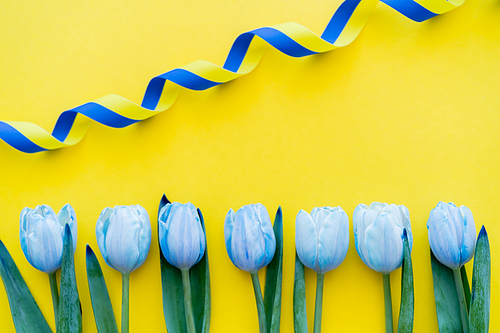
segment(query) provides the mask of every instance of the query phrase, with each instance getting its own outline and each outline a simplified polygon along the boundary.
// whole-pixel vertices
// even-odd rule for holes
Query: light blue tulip
[[[470,209],[465,206],[457,207],[452,203],[439,202],[435,208],[431,210],[427,224],[429,241],[432,250],[436,258],[443,264],[452,269],[457,269],[472,259],[474,253],[476,240],[476,229],[474,220]]]
[[[301,261],[305,266],[314,270],[319,274],[323,274],[328,271],[335,269],[342,263],[346,256],[349,244],[349,224],[348,217],[341,207],[315,207],[310,214],[303,210],[299,212],[296,218],[296,247],[297,253]]]
[[[96,228],[96,236],[98,245],[105,262],[111,267],[117,270],[123,274],[127,274],[141,266],[145,261],[149,251],[151,240],[151,227],[149,217],[147,211],[139,205],[133,205],[129,206],[116,206],[113,208],[105,208],[101,213],[97,221]]]
[[[69,225],[71,230],[73,241],[73,246],[76,250],[77,236],[77,224],[75,210],[67,203],[56,215],[51,207],[47,205],[36,206],[33,210],[27,207],[22,210],[20,217],[20,236],[21,248],[29,263],[38,270],[51,274],[61,268],[64,230],[65,223]]]
[[[162,252],[166,260],[172,265],[182,270],[189,269],[201,260],[205,252],[206,245],[205,240],[205,236],[197,209],[192,203],[182,204],[176,202],[163,206],[159,215],[159,241]]]
[[[383,274],[388,274],[402,265],[403,255],[403,229],[405,228],[407,232],[410,250],[411,250],[413,241],[409,213],[408,209],[403,205],[399,205],[374,202],[367,207],[365,204],[361,204],[356,207],[353,216],[353,225],[356,249],[360,257],[365,264],[372,269]]]
[[[226,247],[229,257],[235,266],[247,272],[254,273],[269,264],[273,257],[276,249],[276,240],[269,215],[265,207],[261,203],[257,204],[246,205],[240,208],[236,213],[231,209],[226,216],[224,230]]]

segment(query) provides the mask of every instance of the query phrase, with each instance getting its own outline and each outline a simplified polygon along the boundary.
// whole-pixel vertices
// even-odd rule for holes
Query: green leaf
[[[281,207],[279,207],[276,214],[273,228],[274,230],[276,241],[276,250],[273,259],[268,265],[266,271],[266,278],[264,294],[264,304],[266,316],[266,325],[267,333],[279,333],[280,329],[281,304],[282,288],[282,277],[283,255],[283,220]]]
[[[61,270],[60,295],[58,313],[58,319],[56,325],[56,329],[57,333],[82,333],[82,319],[81,306],[78,293],[74,265],[74,255],[73,244],[70,227],[66,223],[63,241],[63,252]]]
[[[473,268],[472,289],[472,294],[469,318],[469,329],[471,333],[487,333],[489,330],[490,306],[491,269],[491,261],[489,241],[485,227],[483,226],[478,236],[475,252]]]
[[[17,333],[53,333],[46,321],[16,265],[9,253],[4,244],[0,240],[0,275],[3,281],[7,295],[15,328]]]
[[[192,298],[193,311],[195,322],[196,332],[208,333],[209,331],[211,312],[210,274],[209,272],[208,253],[208,247],[206,247],[204,256],[202,258],[198,263],[191,268],[190,274]],[[204,219],[200,209],[197,209],[205,236],[205,244],[207,244],[206,239],[206,235]]]
[[[89,245],[86,246],[86,268],[90,294],[96,326],[99,333],[118,333],[117,326],[113,310],[108,291],[98,259]]]
[[[414,291],[413,272],[411,255],[406,230],[404,228],[403,237],[404,255],[402,267],[401,292],[401,299],[399,319],[397,333],[409,333],[413,332],[414,310]]]
[[[167,330],[170,333],[182,333],[187,332],[187,328],[185,319],[184,302],[181,271],[168,263],[163,254],[160,247],[160,261],[162,285],[163,307],[164,314]],[[158,217],[162,207],[170,202],[164,194],[159,204]],[[158,226],[158,241],[160,241],[159,228]]]
[[[164,316],[168,333],[183,333],[187,332],[184,305],[184,296],[181,271],[177,268],[171,265],[165,258],[160,247],[160,259]],[[190,269],[191,288],[192,294],[193,312],[195,319],[195,324],[197,332],[204,333],[208,333],[210,324],[211,306],[210,281],[208,258],[208,252],[207,249],[202,259],[194,266]],[[159,207],[158,216],[162,207],[171,202],[163,195]],[[200,210],[198,210],[203,229],[205,230],[204,220]]]
[[[295,265],[294,285],[293,302],[294,328],[294,333],[307,333],[307,317],[306,306],[305,277],[304,266],[296,252]]]
[[[463,287],[466,301],[467,309],[468,312],[470,309],[471,293],[469,284],[466,270],[465,265],[463,266],[462,266],[460,270],[462,282]]]
[[[462,333],[462,327],[459,303],[454,280],[453,271],[438,261],[431,250],[431,262],[433,278],[435,300],[439,330],[440,333]]]

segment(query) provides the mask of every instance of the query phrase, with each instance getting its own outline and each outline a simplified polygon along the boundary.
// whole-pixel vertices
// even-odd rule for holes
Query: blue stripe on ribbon
[[[34,153],[48,150],[37,145],[27,138],[22,134],[10,125],[0,121],[0,139],[1,139],[14,148],[23,152],[28,153]]]
[[[62,113],[59,117],[52,133],[53,136],[60,141],[64,141],[69,133],[72,127],[77,114],[81,114],[97,122],[110,127],[119,128],[126,127],[139,121],[128,118],[118,114],[111,110],[103,106],[93,102],[87,103]]]
[[[438,15],[438,14],[432,12],[427,9],[419,4],[411,0],[380,0],[389,6],[402,14],[407,17],[417,22],[422,22]]]
[[[336,41],[345,27],[347,23],[350,19],[353,13],[361,1],[362,0],[347,0],[343,2],[334,14],[321,36],[324,40],[332,44]]]
[[[254,36],[258,36],[283,53],[293,57],[303,57],[317,53],[304,47],[285,34],[271,27],[265,27],[241,34],[234,42],[224,64],[223,68],[233,72],[237,72],[243,61]],[[52,134],[57,140],[64,141],[68,135],[78,114],[82,114],[97,122],[110,127],[119,128],[126,127],[139,121],[122,116],[109,109],[94,102],[90,102],[63,112],[59,117]],[[174,69],[152,79],[148,85],[141,106],[151,110],[155,109],[161,96],[166,79],[180,86],[193,90],[205,90],[220,84],[222,82],[214,82],[184,69]],[[321,36],[325,41],[333,44],[339,37],[361,0],[345,0],[334,14]],[[48,150],[37,145],[11,126],[0,121],[0,138],[13,147],[27,153],[32,153]],[[380,0],[386,4],[410,19],[419,22],[425,21],[437,15],[412,0]]]

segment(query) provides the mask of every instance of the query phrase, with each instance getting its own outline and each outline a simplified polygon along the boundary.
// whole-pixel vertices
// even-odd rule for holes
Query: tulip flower
[[[60,209],[57,216],[50,206],[46,205],[36,206],[33,210],[27,207],[22,210],[20,217],[20,237],[21,247],[24,254],[29,263],[35,268],[48,274],[52,295],[55,316],[57,312],[59,297],[56,276],[56,272],[61,268],[63,244],[63,240],[65,225],[68,224],[71,230],[74,250],[76,250],[77,232],[77,222],[75,212],[71,205],[67,204]]]
[[[387,332],[393,332],[392,321],[392,305],[390,287],[390,273],[402,265],[403,257],[403,230],[406,229],[410,250],[412,249],[413,237],[412,237],[409,213],[408,209],[403,205],[399,205],[374,202],[368,206],[361,204],[356,207],[353,216],[353,225],[356,249],[361,259],[367,266],[376,271],[382,273],[383,279],[385,301],[386,327]]]
[[[188,270],[201,260],[205,252],[205,236],[196,207],[192,203],[182,204],[175,202],[170,204],[166,204],[161,210],[159,216],[159,239],[162,252],[167,261],[172,265],[182,270]]]
[[[149,217],[147,211],[139,205],[131,206],[116,206],[113,208],[105,208],[101,213],[97,221],[96,228],[96,236],[99,248],[106,263],[111,267],[122,273],[122,333],[128,333],[129,327],[129,276],[131,272],[141,266],[145,261],[149,251],[151,240],[151,227]]]
[[[439,202],[435,208],[431,210],[427,224],[429,241],[432,250],[436,258],[444,265],[452,269],[458,269],[472,259],[474,253],[476,240],[476,229],[473,217],[470,209],[465,206],[457,207],[452,203]]]
[[[190,278],[189,269],[201,260],[205,252],[206,246],[205,235],[197,209],[192,203],[182,204],[175,202],[169,203],[162,207],[159,214],[159,239],[161,250],[166,260],[172,265],[180,269],[182,274],[186,323],[188,333],[196,333],[193,311],[192,307]]]
[[[315,310],[314,332],[317,333],[321,332],[322,301],[323,295],[324,274],[327,272],[336,268],[342,263],[346,256],[349,244],[349,226],[348,217],[341,207],[315,207],[310,214],[303,210],[299,211],[296,220],[296,248],[298,257],[305,266],[316,271],[317,275],[316,303]]]
[[[251,274],[259,317],[259,327],[261,333],[266,333],[266,320],[263,299],[257,272],[262,268],[269,264],[273,258],[276,248],[276,240],[269,215],[265,207],[261,203],[257,204],[246,205],[240,208],[236,213],[231,209],[226,216],[224,230],[226,247],[229,257],[235,266]]]
[[[453,272],[456,288],[461,310],[463,328],[468,329],[468,317],[465,297],[462,285],[462,280],[460,272],[460,268],[466,263],[471,260],[474,254],[476,239],[476,229],[474,219],[470,210],[465,206],[457,207],[452,203],[439,202],[435,208],[431,210],[427,225],[430,246],[435,257],[444,265],[450,268]]]

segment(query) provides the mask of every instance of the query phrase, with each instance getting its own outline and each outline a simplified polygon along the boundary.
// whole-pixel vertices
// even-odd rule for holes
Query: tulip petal
[[[108,256],[107,252],[105,239],[107,234],[110,223],[110,219],[113,215],[113,209],[108,207],[103,209],[97,221],[96,226],[96,239],[101,253],[105,261],[108,265],[112,267],[108,260]]]
[[[300,210],[296,218],[296,233],[295,237],[296,241],[296,250],[300,260],[305,266],[311,269],[316,270],[315,265],[316,261],[317,249],[317,238],[316,225],[313,220],[312,216],[304,210]]]
[[[276,241],[274,232],[268,211],[263,204],[259,203],[252,206],[254,207],[258,215],[258,221],[260,222],[260,226],[265,243],[264,247],[265,251],[265,259],[262,263],[259,269],[269,264],[273,258],[276,250]]]
[[[138,243],[139,253],[139,257],[137,261],[132,270],[134,270],[141,266],[145,261],[148,255],[150,247],[151,241],[151,225],[148,213],[143,207],[139,205],[131,206],[131,207],[135,208],[135,213],[141,223],[141,227],[140,229]]]
[[[354,223],[355,244],[358,254],[364,263],[371,268],[374,269],[370,263],[368,250],[366,246],[366,229],[374,222],[378,215],[377,210],[367,210],[362,207],[360,209],[356,208],[358,211],[355,210],[356,219]]]
[[[227,213],[225,225],[225,238],[228,255],[235,266],[241,269],[252,273],[257,271],[269,263],[274,256],[276,249],[276,240],[269,216],[268,212],[262,204],[253,204],[243,206],[235,213],[231,210]]]
[[[28,221],[27,216],[30,211],[29,207],[25,207],[21,212],[20,217],[20,241],[22,250],[26,258],[31,265],[31,258],[29,257],[28,244],[27,239],[28,235],[27,232],[29,224],[29,219]]]
[[[235,214],[233,210],[234,209],[230,209],[228,213],[226,215],[224,226],[224,232],[226,248],[228,255],[230,259],[233,263],[235,265],[232,254],[231,242],[234,224]]]
[[[188,269],[198,262],[200,258],[200,247],[205,247],[203,231],[201,225],[198,214],[193,215],[193,208],[195,206],[190,203],[184,205],[177,203],[173,203],[168,219],[168,232],[166,238],[166,243],[168,250],[168,258],[171,264],[181,269]]]
[[[387,203],[373,202],[368,206],[367,210],[374,210],[376,211],[378,215],[382,213],[384,208],[389,205]]]
[[[460,262],[460,266],[470,261],[474,255],[476,242],[476,228],[474,220],[472,213],[469,208],[465,206],[461,206],[460,209],[462,215],[464,219],[463,238],[464,242],[460,250],[461,255]]]
[[[363,214],[367,209],[367,205],[365,204],[361,204],[357,205],[353,213],[353,228],[355,231],[356,232],[358,222],[361,220]]]
[[[114,268],[122,273],[127,273],[131,272],[138,260],[139,256],[138,240],[141,227],[139,221],[138,223],[137,218],[127,206],[120,206],[115,207],[114,211],[110,218],[110,223],[107,232],[105,240],[109,264]]]
[[[335,269],[341,264],[346,257],[349,243],[349,224],[347,214],[342,210],[335,210],[325,218],[322,228],[319,230],[317,239],[318,239],[316,264],[317,272],[322,273]]]
[[[198,241],[198,257],[195,263],[196,265],[202,259],[205,253],[206,249],[206,238],[205,231],[202,224],[200,217],[200,214],[198,213],[198,209],[196,209],[196,215],[198,219],[199,223],[197,223],[197,227],[199,232],[200,238]]]
[[[402,217],[398,206],[394,204],[390,204],[385,206],[382,211],[388,213],[394,221],[395,222],[402,228],[404,227]]]
[[[231,242],[233,261],[238,268],[252,273],[257,271],[260,269],[266,258],[265,249],[265,242],[264,237],[261,233],[261,227],[254,210],[249,204],[239,209],[235,215],[235,220]]]
[[[159,239],[160,247],[164,257],[169,263],[171,262],[168,248],[167,243],[168,227],[167,223],[171,223],[169,219],[168,221],[168,217],[172,208],[172,203],[169,202],[162,207],[158,216],[159,230],[158,229],[159,235]]]
[[[77,239],[77,225],[76,214],[73,208],[70,204],[65,204],[60,210],[57,214],[57,218],[62,227],[64,232],[64,225],[67,224],[70,226],[72,236],[73,240],[73,248],[74,253],[76,251]]]
[[[158,219],[163,222],[166,223],[168,219],[168,216],[170,212],[172,205],[172,203],[167,203],[162,207],[158,216]]]
[[[413,236],[412,234],[410,218],[409,211],[407,207],[403,205],[399,205],[398,208],[401,214],[402,219],[403,223],[403,227],[406,229],[410,252],[412,251],[413,240]]]
[[[445,211],[438,207],[435,207],[431,212],[427,223],[429,242],[434,255],[441,263],[452,269],[458,268],[460,264],[460,254],[459,249],[453,234],[454,228],[448,223],[448,216]]]
[[[44,204],[36,207],[35,208],[33,211],[33,213],[40,215],[46,219],[49,218],[53,220],[54,221],[58,221],[57,216],[54,211],[50,206]]]
[[[450,230],[452,235],[456,242],[459,249],[460,249],[463,243],[463,229],[464,221],[459,209],[454,203],[449,203],[439,202],[437,206],[447,215],[448,224],[450,225]]]
[[[331,212],[329,208],[332,208],[330,207],[315,207],[311,212],[311,217],[314,222],[316,226],[317,230],[320,230],[326,218]]]
[[[389,214],[382,212],[375,220],[365,231],[365,242],[368,253],[369,260],[373,269],[383,274],[389,273],[401,266],[403,257],[403,244],[402,237],[403,229],[393,220]]]
[[[62,249],[63,245],[62,240],[62,228],[57,221],[51,221],[49,218],[44,220],[42,216],[38,215],[39,221],[41,222],[36,223],[32,233],[28,235],[28,255],[31,259],[30,263],[37,269],[50,274],[60,268],[62,257]]]
[[[30,213],[31,209],[27,207],[26,207],[21,211],[20,218],[20,229],[25,231],[26,233],[30,228],[30,219],[28,219],[28,214]]]

